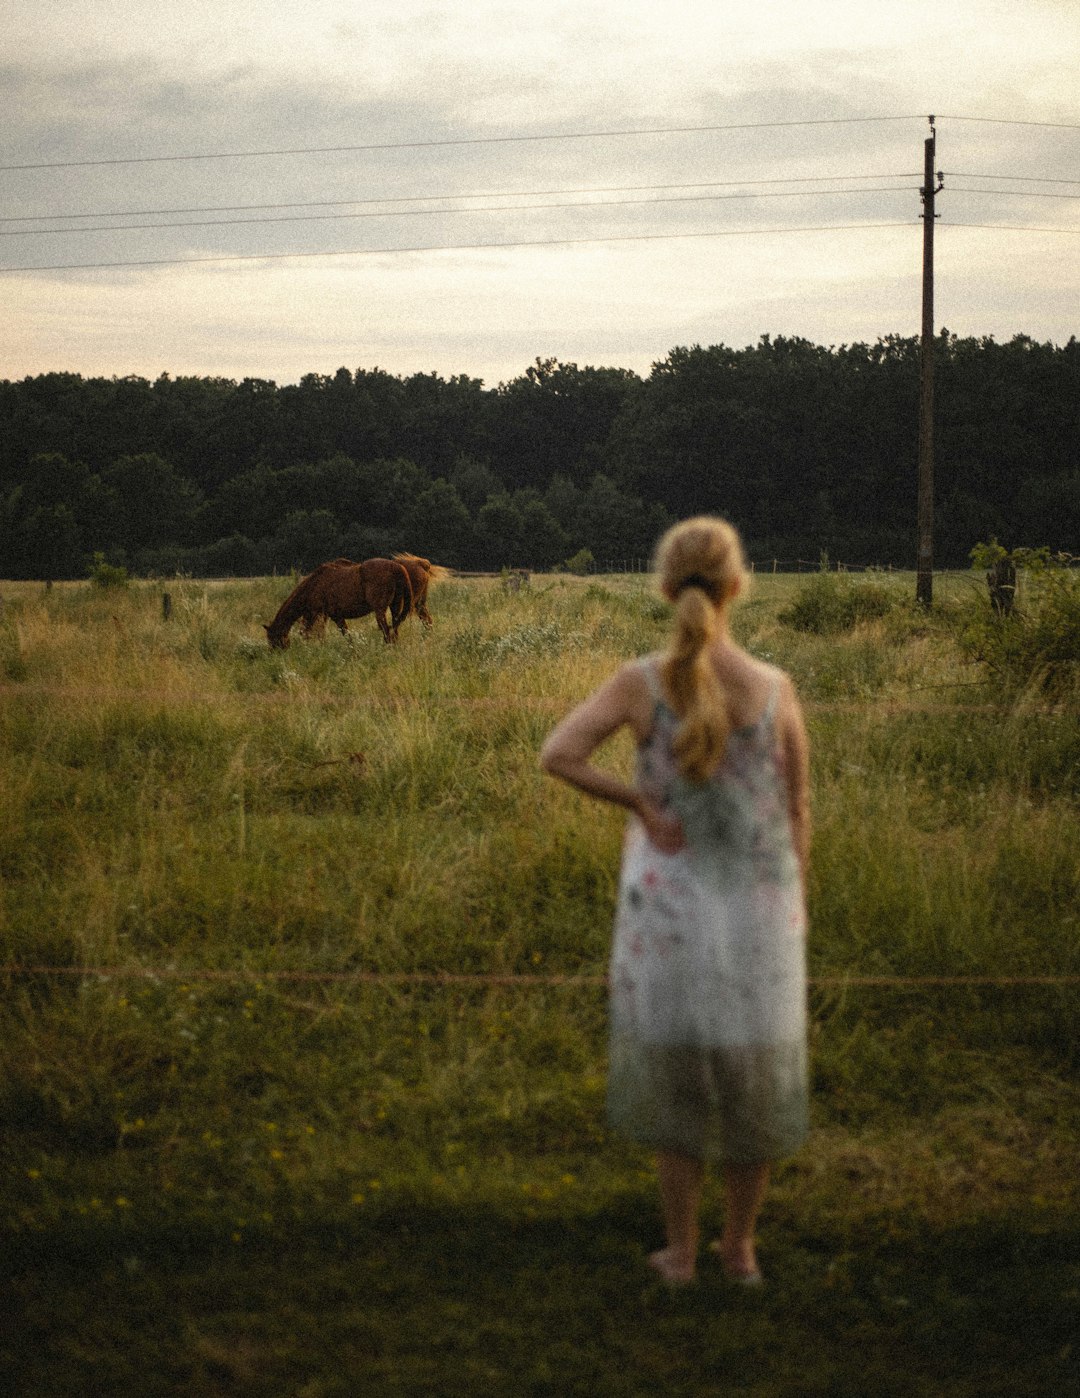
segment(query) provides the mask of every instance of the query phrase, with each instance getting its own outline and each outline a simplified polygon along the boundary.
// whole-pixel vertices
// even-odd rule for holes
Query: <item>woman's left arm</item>
[[[640,817],[650,841],[665,853],[675,853],[684,843],[682,827],[677,818],[656,805],[635,788],[591,763],[592,754],[622,726],[631,726],[639,742],[648,734],[652,719],[652,698],[638,665],[626,665],[558,724],[542,747],[540,759],[542,769],[594,797],[625,808]]]
[[[802,709],[789,678],[785,676],[783,687],[780,720],[781,764],[787,792],[787,801],[793,841],[805,891],[809,860],[811,833],[811,821],[809,805],[809,744]]]

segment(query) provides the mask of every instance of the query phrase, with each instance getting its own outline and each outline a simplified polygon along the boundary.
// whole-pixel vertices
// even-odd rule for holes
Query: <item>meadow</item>
[[[917,611],[909,574],[834,584],[861,604],[821,631],[807,627],[807,579],[761,575],[735,617],[740,640],[791,672],[805,701],[813,748],[814,844],[810,884],[813,1131],[804,1149],[780,1167],[762,1219],[763,1293],[745,1295],[705,1265],[696,1287],[669,1293],[643,1266],[661,1233],[650,1159],[604,1127],[605,970],[622,820],[540,774],[536,752],[555,719],[625,658],[662,645],[667,612],[642,577],[538,577],[516,594],[494,579],[449,579],[432,592],[433,630],[409,620],[396,647],[384,647],[371,620],[272,653],[262,633],[290,580],[0,586],[0,1093],[3,1253],[0,1385],[23,1398],[65,1395],[669,1394],[1034,1396],[1068,1390],[1080,1374],[1080,1086],[1080,691],[994,684],[963,638],[986,621],[986,590],[969,575],[939,576],[933,612]],[[625,770],[632,752],[617,742],[606,759]]]

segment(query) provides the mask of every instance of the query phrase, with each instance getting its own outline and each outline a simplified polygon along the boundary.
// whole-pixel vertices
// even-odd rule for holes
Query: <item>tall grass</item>
[[[815,840],[810,892],[815,1119],[807,1150],[780,1169],[765,1221],[765,1258],[774,1286],[760,1302],[731,1296],[707,1273],[695,1296],[668,1298],[645,1280],[640,1254],[658,1228],[648,1159],[605,1134],[603,985],[622,821],[539,775],[535,755],[550,724],[624,658],[662,645],[667,611],[638,580],[541,579],[517,594],[484,580],[446,581],[433,596],[434,630],[406,624],[398,647],[384,647],[372,623],[273,653],[261,632],[288,583],[172,583],[173,617],[163,620],[158,589],[7,585],[0,635],[0,962],[66,970],[61,976],[6,974],[0,1053],[10,1311],[18,1324],[0,1344],[0,1368],[18,1393],[463,1392],[1044,1393],[1067,1382],[1076,1312],[1077,990],[1066,986],[865,987],[857,977],[1020,977],[1080,975],[1077,693],[1005,698],[957,641],[965,609],[980,605],[959,579],[929,617],[905,605],[911,579],[889,580],[891,605],[829,634],[792,625],[804,581],[762,577],[735,618],[743,641],[791,671],[806,701],[813,745]],[[434,984],[347,976],[441,972],[554,977],[551,981]],[[604,759],[626,771],[633,755],[624,742]]]

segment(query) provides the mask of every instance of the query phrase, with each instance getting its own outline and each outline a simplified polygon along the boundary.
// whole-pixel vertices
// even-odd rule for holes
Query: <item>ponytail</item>
[[[739,534],[727,521],[711,516],[697,516],[672,526],[659,541],[655,564],[662,594],[676,604],[671,642],[660,666],[661,680],[671,706],[681,721],[672,741],[678,770],[689,780],[703,783],[723,757],[731,726],[726,696],[710,660],[710,650],[727,607],[745,585],[748,576]]]
[[[680,590],[676,604],[673,635],[660,669],[663,684],[673,709],[681,721],[673,740],[673,749],[679,771],[692,782],[703,782],[722,758],[731,726],[724,692],[709,659],[708,650],[717,626],[716,608],[706,592],[695,579]]]

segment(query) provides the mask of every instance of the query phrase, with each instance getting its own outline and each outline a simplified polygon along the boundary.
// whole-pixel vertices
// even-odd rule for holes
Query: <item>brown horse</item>
[[[425,626],[430,627],[433,621],[426,604],[429,585],[433,581],[450,575],[448,568],[433,564],[428,560],[412,554],[399,552],[393,555],[393,560],[400,564],[409,574],[413,598],[411,610],[415,611]]]
[[[343,558],[322,564],[298,584],[282,604],[273,621],[265,627],[271,648],[286,648],[292,625],[299,621],[304,635],[320,630],[327,617],[347,636],[346,618],[358,618],[373,612],[386,642],[396,641],[399,626],[413,608],[413,593],[409,573],[404,566],[391,560],[376,558],[357,564]],[[390,614],[389,626],[386,617],[387,609]]]

